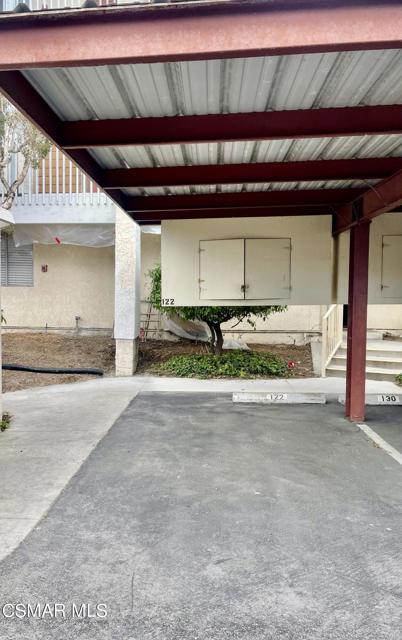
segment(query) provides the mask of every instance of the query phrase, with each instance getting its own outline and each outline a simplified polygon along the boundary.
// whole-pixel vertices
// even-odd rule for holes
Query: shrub
[[[11,416],[9,413],[5,412],[4,414],[3,412],[2,418],[0,421],[0,431],[3,432],[9,428],[11,421]]]
[[[402,386],[402,373],[396,376],[396,382],[397,384]]]
[[[265,377],[283,377],[289,374],[289,369],[286,361],[271,354],[245,351],[231,351],[220,355],[201,354],[197,355],[183,355],[173,356],[163,363],[156,366],[155,370],[162,373],[168,373],[180,377],[217,378],[226,377],[242,378]]]
[[[286,310],[286,306],[275,305],[265,306],[240,306],[232,307],[226,306],[222,307],[218,306],[202,307],[203,306],[189,307],[167,307],[163,305],[163,301],[161,297],[161,265],[156,265],[148,274],[151,280],[151,289],[149,299],[154,308],[169,315],[176,314],[183,319],[192,321],[196,320],[204,322],[208,325],[211,335],[211,350],[217,355],[221,355],[223,347],[223,337],[221,324],[231,320],[237,320],[237,324],[245,320],[255,329],[256,317],[260,318],[265,321],[271,315]]]

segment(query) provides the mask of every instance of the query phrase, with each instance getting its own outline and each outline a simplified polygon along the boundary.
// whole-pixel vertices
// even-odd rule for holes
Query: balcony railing
[[[332,304],[322,318],[322,340],[321,373],[322,377],[326,377],[326,370],[331,360],[342,343],[343,339],[343,305],[339,304]]]
[[[63,154],[56,148],[52,148],[46,158],[41,161],[38,168],[30,169],[24,182],[19,190],[14,206],[47,206],[51,205],[70,206],[111,206],[111,200]],[[12,180],[18,170],[16,166],[11,164],[8,169],[8,183]],[[2,195],[0,186],[0,199]]]
[[[13,12],[17,6],[23,3],[27,6],[30,11],[44,11],[51,10],[74,9],[81,8],[86,0],[0,0],[0,13]],[[116,5],[129,5],[152,4],[168,4],[176,0],[95,0],[98,6],[106,7]],[[200,2],[204,2],[206,0],[197,0]],[[20,6],[19,11],[23,8]],[[179,0],[182,2],[187,0]]]

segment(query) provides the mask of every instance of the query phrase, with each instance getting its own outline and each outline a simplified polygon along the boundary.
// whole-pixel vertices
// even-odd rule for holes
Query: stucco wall
[[[148,273],[153,267],[161,262],[161,236],[158,234],[148,234],[143,233],[141,240],[141,257],[142,261],[141,272],[141,299],[146,300],[149,293],[150,284],[150,280]]]
[[[320,331],[321,319],[327,308],[317,305],[300,305],[298,306],[289,306],[285,312],[273,315],[265,322],[260,319],[256,320],[256,331],[246,322],[242,322],[234,328],[235,320],[222,325],[227,336],[235,338],[242,336],[249,342],[295,342],[305,342],[304,334]],[[161,261],[161,236],[154,234],[142,234],[142,299],[146,299],[149,289],[149,282],[148,271]]]
[[[391,300],[384,297],[381,286],[382,276],[382,244],[384,235],[402,235],[402,213],[393,213],[389,214],[385,214],[374,219],[370,226],[369,280],[369,304],[375,304],[386,305],[389,307],[402,304],[402,299],[396,299]],[[349,259],[349,232],[341,233],[338,240],[336,251],[338,265],[337,276],[337,302],[346,304],[347,302]]]
[[[368,305],[368,329],[385,329],[391,331],[402,331],[402,305]]]
[[[91,248],[68,245],[35,245],[33,249],[34,271],[34,287],[2,287],[2,306],[7,322],[6,327],[18,326],[23,327],[52,327],[67,328],[75,326],[75,316],[81,316],[80,327],[101,328],[109,328],[113,327],[114,311],[114,247],[102,248]],[[40,270],[42,265],[48,265],[48,271],[44,273]]]
[[[370,245],[369,294],[368,319],[368,328],[373,329],[402,330],[402,307],[401,300],[396,299],[392,304],[383,304],[389,301],[382,297],[381,284],[382,254],[382,235],[402,234],[402,213],[394,213],[383,215],[373,220],[370,227]],[[341,303],[347,303],[349,256],[349,231],[339,236],[336,253],[338,261],[337,292],[337,300]]]
[[[320,305],[332,303],[332,293],[333,245],[331,229],[331,216],[304,216],[288,218],[259,218],[196,220],[175,220],[162,222],[162,296],[173,300],[176,306],[195,306],[227,304],[242,306],[249,304],[281,304]],[[291,289],[286,299],[254,300],[235,299],[227,300],[208,300],[200,298],[200,241],[211,240],[235,239],[238,238],[291,238]],[[218,268],[216,278],[220,277]]]
[[[64,245],[58,246],[34,245],[34,287],[2,287],[2,306],[9,326],[43,328],[47,323],[49,327],[70,328],[75,327],[75,315],[81,315],[80,326],[92,328],[112,328],[114,319],[114,248],[98,249]],[[285,313],[272,316],[267,323],[257,321],[258,333],[250,333],[251,327],[245,322],[235,328],[234,335],[244,333],[244,338],[250,341],[287,341],[291,338],[284,333],[297,331],[308,333],[320,330],[321,318],[327,308],[317,305],[290,306]],[[148,271],[161,260],[161,236],[154,234],[142,234],[141,243],[141,300],[146,299],[149,287]],[[397,330],[402,330],[402,305],[369,305],[368,324],[370,328]],[[48,264],[48,273],[41,273],[41,264]],[[226,330],[231,331],[233,323],[227,323]],[[346,252],[347,239],[343,238],[342,243]],[[268,332],[275,330],[282,332],[275,335]]]

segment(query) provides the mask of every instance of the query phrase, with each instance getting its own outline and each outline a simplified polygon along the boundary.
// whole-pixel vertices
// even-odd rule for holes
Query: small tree
[[[273,305],[267,306],[238,306],[234,307],[224,306],[212,306],[206,307],[202,306],[186,307],[166,307],[162,305],[161,290],[161,265],[157,265],[149,273],[151,280],[151,289],[149,299],[153,306],[157,309],[171,316],[176,314],[184,320],[201,321],[205,322],[208,326],[211,333],[211,350],[217,355],[221,355],[223,346],[223,337],[221,324],[236,319],[238,324],[245,319],[254,328],[256,317],[265,320],[271,315],[286,310],[286,306]]]
[[[51,144],[25,117],[14,108],[6,98],[0,96],[0,180],[3,188],[3,192],[0,198],[0,207],[10,210],[20,187],[26,177],[30,167],[37,168],[41,159],[45,158],[50,150]],[[8,179],[8,167],[15,156],[17,169],[13,179]]]

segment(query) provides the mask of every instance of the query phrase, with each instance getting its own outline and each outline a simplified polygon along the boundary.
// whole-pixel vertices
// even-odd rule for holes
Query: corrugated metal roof
[[[166,187],[128,188],[122,190],[128,195],[183,195],[198,194],[221,193],[231,193],[244,191],[249,192],[254,192],[284,190],[311,189],[315,189],[336,188],[337,189],[357,187],[366,188],[370,185],[376,184],[377,180],[371,180],[363,181],[359,180],[349,181],[340,180],[336,181],[317,181],[303,182],[281,183],[270,182],[264,183],[197,185]]]
[[[22,72],[62,120],[84,120],[166,116],[168,121],[168,116],[272,111],[402,103],[402,84],[401,80],[402,50],[378,50],[236,59],[88,67],[36,69]],[[402,156],[402,135],[387,135],[191,144],[103,148],[92,149],[90,153],[103,168],[131,168],[264,162],[303,161],[325,159]],[[369,182],[353,181],[330,181],[330,182],[211,185],[139,189],[126,189],[126,193],[155,195],[291,189],[363,186]]]
[[[46,99],[59,116],[64,120],[94,119],[229,113],[369,105],[402,103],[402,85],[401,78],[402,50],[378,50],[237,59],[67,68],[37,69],[22,72]]]
[[[271,162],[373,157],[402,156],[402,134],[392,135],[364,136],[263,141],[240,141],[236,142],[149,146],[145,147],[116,147],[112,149],[100,148],[91,150],[91,153],[102,167],[111,169],[129,167],[134,168],[218,164],[236,164],[258,162]]]

